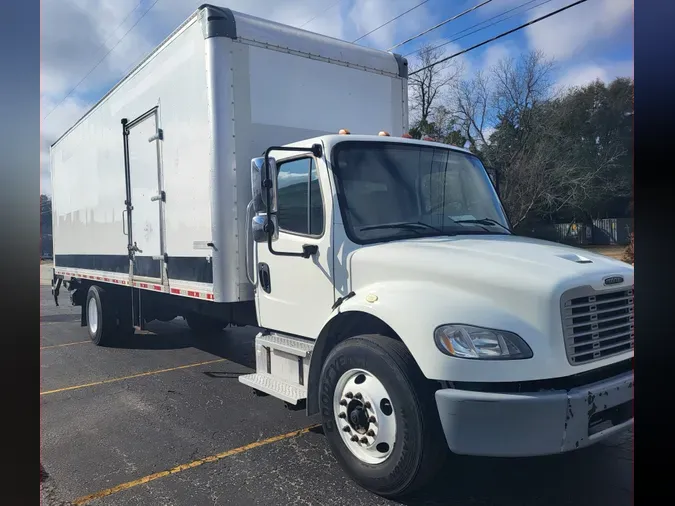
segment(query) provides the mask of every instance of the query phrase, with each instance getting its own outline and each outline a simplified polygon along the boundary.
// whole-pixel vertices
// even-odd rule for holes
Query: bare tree
[[[482,146],[488,145],[487,128],[494,118],[494,114],[490,106],[492,96],[490,76],[482,72],[478,72],[472,79],[459,81],[455,87],[454,98],[454,114],[458,118],[461,133],[469,141],[471,149],[476,151]]]
[[[458,81],[453,95],[454,113],[460,122],[462,134],[467,138],[475,151],[489,143],[489,130],[499,121],[507,121],[519,127],[520,141],[524,142],[526,137],[530,132],[527,111],[549,96],[551,88],[550,74],[554,67],[553,61],[545,59],[543,53],[536,51],[527,54],[518,60],[508,58],[501,60],[494,66],[486,71],[479,71],[472,79]],[[492,153],[484,153],[488,156]]]
[[[437,109],[446,99],[446,92],[460,79],[463,72],[463,66],[458,61],[450,60],[431,66],[435,62],[443,58],[444,54],[443,50],[426,44],[417,53],[414,62],[411,66],[411,72],[424,68],[421,72],[410,76],[408,80],[410,111],[416,114],[416,123],[421,124],[427,124],[431,122]]]
[[[552,216],[561,211],[578,210],[584,214],[599,201],[627,194],[626,178],[616,176],[626,158],[625,134],[613,120],[607,120],[614,112],[605,102],[628,85],[621,82],[611,94],[600,83],[595,97],[592,86],[575,94],[553,89],[554,62],[546,58],[543,53],[537,51],[524,54],[519,58],[505,58],[492,67],[467,79],[461,79],[461,67],[426,69],[410,79],[411,110],[418,115],[417,130],[433,132],[446,142],[467,141],[473,151],[479,153],[488,166],[499,171],[501,195],[514,227],[533,216]],[[421,68],[443,56],[437,50],[427,47],[421,50],[417,67]]]
[[[554,62],[546,58],[541,51],[531,51],[518,60],[511,58],[502,59],[491,69],[494,85],[493,105],[497,114],[517,123],[523,117],[523,113],[549,97],[552,85],[551,74],[554,68]]]
[[[468,140],[473,151],[479,151],[487,164],[500,171],[500,193],[515,227],[533,213],[551,213],[571,203],[588,185],[588,171],[584,171],[577,161],[564,155],[569,138],[561,135],[555,126],[560,109],[546,106],[551,99],[551,73],[555,65],[540,52],[530,52],[519,59],[505,58],[491,68],[476,74],[473,78],[458,82],[454,90],[453,102],[454,112],[461,127],[461,132]],[[496,127],[495,135],[489,134]]]

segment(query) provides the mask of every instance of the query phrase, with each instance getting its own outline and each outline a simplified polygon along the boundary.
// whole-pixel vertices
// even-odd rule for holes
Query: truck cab
[[[561,453],[591,444],[632,426],[633,267],[620,261],[567,246],[514,235],[491,180],[477,156],[466,150],[438,143],[390,136],[383,132],[379,135],[328,135],[266,150],[265,156],[251,160],[252,198],[247,219],[252,246],[247,264],[260,326],[267,329],[256,338],[257,372],[239,380],[294,405],[305,401],[309,414],[320,413],[328,440],[337,458],[355,480],[382,495],[398,495],[424,484],[441,460],[440,439],[456,454],[512,457]],[[420,473],[396,471],[413,465]]]

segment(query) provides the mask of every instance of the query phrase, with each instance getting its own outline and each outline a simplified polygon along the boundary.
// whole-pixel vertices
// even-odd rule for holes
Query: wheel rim
[[[88,324],[90,331],[92,335],[96,334],[98,326],[98,313],[95,299],[91,298],[88,302],[87,313],[88,318],[87,319]]]
[[[373,375],[365,370],[353,369],[344,373],[338,381],[335,389],[333,406],[337,427],[345,445],[362,462],[370,464],[378,464],[384,462],[391,454],[394,447],[396,435],[396,423],[393,404],[389,395],[383,384]]]

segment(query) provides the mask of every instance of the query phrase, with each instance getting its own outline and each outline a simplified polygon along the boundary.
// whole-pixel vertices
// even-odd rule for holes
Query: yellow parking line
[[[80,344],[91,343],[91,340],[85,340],[83,341],[73,342],[55,345],[42,346],[41,345],[40,350],[42,350],[61,347],[70,346]]]
[[[71,503],[76,506],[86,504],[93,500],[108,496],[115,493],[122,491],[171,475],[200,466],[206,463],[215,462],[224,458],[245,452],[249,450],[294,437],[307,433],[312,429],[317,427],[321,424],[315,424],[305,428],[252,443],[211,456],[196,460],[186,464],[179,465],[170,469],[156,473],[103,490],[77,499]]]
[[[67,387],[41,392],[40,395],[47,395],[66,391],[79,389],[94,386],[136,378],[146,376],[183,369],[221,362],[225,361],[227,359],[217,359],[208,361],[169,368],[141,373],[118,378],[109,379],[85,384]]]

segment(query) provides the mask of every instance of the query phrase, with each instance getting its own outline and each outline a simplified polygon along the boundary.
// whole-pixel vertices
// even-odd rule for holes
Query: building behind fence
[[[52,258],[53,254],[53,248],[52,233],[43,233],[40,240],[41,246],[41,258]]]
[[[624,246],[629,244],[632,230],[632,218],[609,218],[594,220],[590,223],[537,224],[521,231],[524,235],[552,241],[575,245],[619,245]]]

